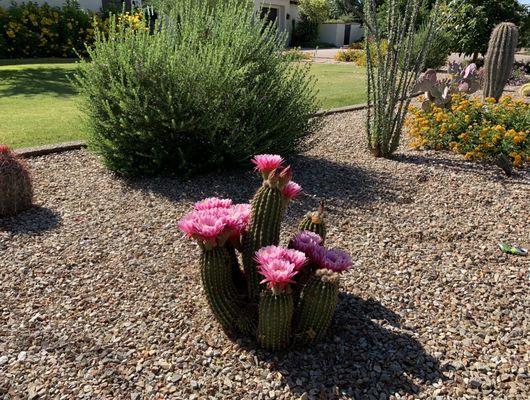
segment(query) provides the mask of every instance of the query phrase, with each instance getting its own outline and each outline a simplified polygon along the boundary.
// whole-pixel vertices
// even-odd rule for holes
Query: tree
[[[329,4],[329,0],[300,0],[299,5],[299,10],[301,15],[309,21],[313,23],[321,23],[329,18],[330,11]]]
[[[454,51],[468,55],[472,55],[476,59],[479,53],[485,54],[487,48],[490,35],[494,27],[501,22],[512,22],[519,26],[523,24],[528,15],[528,11],[516,0],[450,0],[445,12],[449,22],[446,29],[451,30],[454,38],[453,47]]]

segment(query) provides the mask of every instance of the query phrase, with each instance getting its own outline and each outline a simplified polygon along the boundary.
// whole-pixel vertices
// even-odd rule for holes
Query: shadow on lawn
[[[319,399],[336,399],[346,396],[358,399],[372,398],[377,399],[387,399],[394,394],[412,394],[420,392],[417,384],[431,384],[444,379],[438,360],[427,354],[421,344],[411,336],[398,330],[400,326],[400,317],[373,299],[365,300],[344,292],[340,297],[335,319],[327,339],[311,348],[297,351],[291,351],[278,356],[265,352],[258,352],[263,360],[270,363],[271,369],[282,374],[283,385],[289,385],[292,395],[301,396],[305,391]],[[390,329],[382,326],[372,320],[386,321]]]
[[[34,68],[29,67],[15,70],[0,70],[0,97],[14,96],[17,95],[27,96],[45,94],[51,96],[71,96],[77,94],[67,77],[74,72],[58,67]]]
[[[55,211],[47,208],[36,206],[31,209],[12,217],[7,217],[0,219],[0,230],[7,231],[16,234],[38,234],[55,228],[60,225],[61,219],[60,215]]]
[[[320,199],[324,199],[328,210],[359,207],[378,201],[395,202],[402,196],[391,177],[376,173],[355,165],[334,162],[324,159],[300,155],[289,159],[294,171],[294,180],[303,187],[305,195],[297,200],[298,204],[294,207],[290,207],[287,217],[287,221],[293,218],[298,219],[309,210],[316,208],[319,203]],[[201,175],[184,182],[176,178],[148,178],[129,180],[128,185],[133,189],[160,194],[173,202],[188,201],[194,202],[211,196],[232,198],[236,202],[248,202],[261,183],[259,177],[247,169],[232,170],[228,172]]]

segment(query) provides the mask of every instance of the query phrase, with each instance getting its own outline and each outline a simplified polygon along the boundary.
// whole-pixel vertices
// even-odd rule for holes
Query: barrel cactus
[[[179,228],[198,243],[201,250],[201,279],[210,309],[224,331],[231,336],[241,334],[251,337],[263,348],[274,351],[285,349],[292,345],[308,345],[324,337],[334,315],[338,294],[340,274],[349,269],[352,263],[349,255],[337,249],[326,249],[323,245],[323,237],[326,233],[323,204],[315,211],[307,214],[299,226],[301,230],[290,240],[288,248],[279,246],[281,224],[286,208],[301,191],[301,187],[292,180],[292,168],[283,166],[284,160],[278,155],[260,155],[254,157],[253,162],[264,180],[249,204],[234,204],[231,199],[208,198],[195,204],[194,210],[179,220]]]
[[[485,59],[485,78],[483,92],[484,98],[493,98],[498,101],[502,94],[505,86],[511,75],[519,36],[517,26],[512,23],[505,22],[496,26],[491,35],[487,52]]]
[[[33,193],[31,179],[29,172],[25,163],[12,151],[6,145],[0,145],[0,217],[15,215],[32,207]]]

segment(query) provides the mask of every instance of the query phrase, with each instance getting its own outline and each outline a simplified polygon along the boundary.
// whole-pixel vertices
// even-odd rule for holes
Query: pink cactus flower
[[[308,260],[306,256],[303,252],[291,249],[286,249],[283,257],[284,259],[285,260],[293,264],[294,264],[295,268],[296,271],[300,271],[305,264],[306,264]]]
[[[232,236],[241,234],[243,232],[247,231],[250,222],[251,212],[251,204],[237,204],[228,209],[224,218],[226,225],[232,232]]]
[[[222,215],[218,210],[214,209],[210,210],[202,210],[197,213],[193,223],[194,233],[200,240],[210,243],[214,243],[216,238],[222,234],[226,227],[226,224]]]
[[[223,244],[229,238],[239,244],[239,235],[247,230],[250,222],[251,208],[250,204],[240,204],[232,205],[232,200],[228,199],[209,198],[195,204],[195,210],[185,216],[178,222],[178,226],[188,237],[196,239],[201,244],[213,247]]]
[[[265,176],[263,177],[268,177],[269,173],[275,170],[281,166],[284,161],[282,157],[278,155],[263,154],[261,155],[256,155],[251,161],[256,165],[255,170],[260,172]]]
[[[291,241],[289,247],[302,252],[308,255],[313,248],[322,244],[322,238],[317,234],[313,232],[309,231],[302,231],[295,236]]]
[[[270,262],[263,265],[260,265],[258,271],[265,278],[259,283],[267,283],[267,285],[271,290],[285,289],[289,283],[294,283],[293,277],[299,272],[295,270],[295,265],[284,260],[275,259]]]
[[[290,249],[286,249],[278,246],[266,246],[257,251],[255,256],[255,260],[260,267],[271,263],[278,260],[287,262],[294,265],[294,269],[298,271],[306,264],[307,260],[305,254],[299,251]]]
[[[195,210],[206,210],[216,208],[230,208],[232,205],[232,200],[230,199],[221,199],[214,197],[210,197],[196,203],[195,204]]]
[[[192,212],[184,216],[178,223],[178,228],[182,231],[189,237],[193,237],[193,236],[195,232],[194,226],[194,222],[196,217],[196,213]]]
[[[347,253],[342,250],[336,248],[332,248],[323,253],[320,252],[319,262],[319,266],[339,273],[347,270],[351,268],[352,264],[351,257]]]
[[[292,181],[290,181],[283,187],[282,192],[283,196],[288,200],[292,200],[298,196],[301,193],[302,189],[300,185]]]
[[[264,265],[274,260],[285,260],[285,255],[286,249],[278,246],[266,246],[257,251],[254,258],[258,265]]]

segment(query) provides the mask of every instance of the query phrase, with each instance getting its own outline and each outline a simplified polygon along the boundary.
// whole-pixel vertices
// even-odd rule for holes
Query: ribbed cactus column
[[[211,249],[204,249],[201,256],[201,277],[206,293],[208,302],[213,313],[227,333],[235,333],[238,329],[246,333],[253,333],[255,330],[250,319],[242,312],[242,308],[239,303],[239,296],[232,278],[233,271],[231,264],[231,258],[228,251],[225,247],[215,247]]]
[[[247,279],[248,289],[248,294],[250,299],[257,300],[259,295],[259,283],[260,279],[257,270],[257,265],[254,259],[255,252],[263,247],[271,245],[277,245],[279,241],[281,221],[284,206],[281,192],[279,188],[275,187],[267,182],[262,186],[257,192],[252,201],[252,214],[249,231],[244,235],[243,242],[243,263]]]
[[[30,175],[25,163],[20,159],[5,145],[0,145],[0,217],[14,215],[28,209],[32,206],[33,193],[31,179]]]
[[[513,64],[518,41],[518,30],[515,24],[505,22],[496,26],[492,33],[489,43],[488,49],[485,60],[485,77],[483,93],[484,98],[493,98],[499,100],[503,92],[505,86],[512,72]]]
[[[324,204],[322,201],[317,211],[311,212],[305,215],[305,216],[300,223],[299,228],[300,232],[306,230],[316,233],[325,241],[326,233],[326,224],[324,218]]]
[[[325,334],[330,324],[335,311],[338,298],[339,280],[339,274],[326,269],[319,269],[311,279],[305,286],[302,292],[297,315],[297,324],[295,336],[298,343],[303,345],[308,344],[321,339]]]
[[[268,290],[261,295],[259,310],[258,341],[262,347],[271,350],[279,350],[287,347],[290,341],[291,325],[294,307],[292,294],[285,292],[275,294],[273,290]]]

